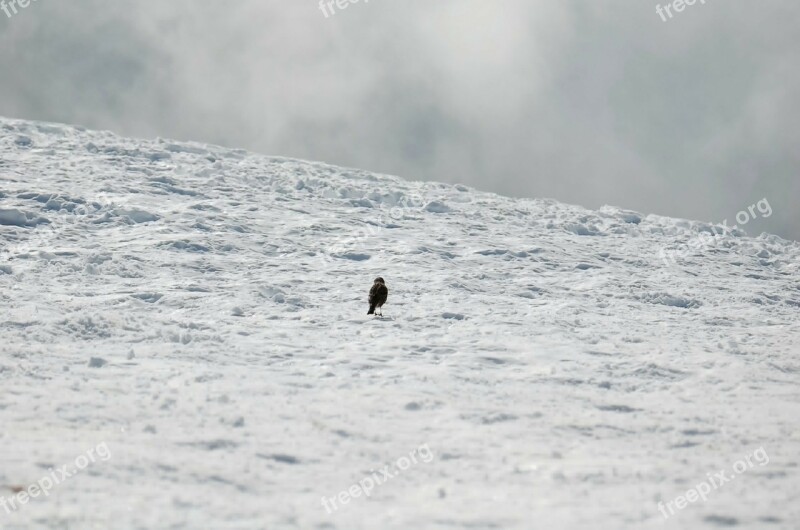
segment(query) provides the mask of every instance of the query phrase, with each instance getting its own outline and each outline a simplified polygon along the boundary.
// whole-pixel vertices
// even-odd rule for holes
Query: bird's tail
[[[368,315],[371,315],[375,313],[375,308],[377,307],[373,304],[372,306],[371,304],[368,313]]]

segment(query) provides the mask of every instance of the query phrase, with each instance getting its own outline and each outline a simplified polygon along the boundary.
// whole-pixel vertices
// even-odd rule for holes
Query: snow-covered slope
[[[800,502],[800,384],[800,277],[798,244],[767,235],[754,238],[713,225],[638,214],[609,207],[595,212],[549,200],[516,200],[452,185],[408,182],[389,176],[191,143],[136,140],[65,126],[0,119],[0,338],[0,497],[8,498],[99,445],[109,453],[11,513],[0,508],[1,528],[449,528],[797,528]],[[747,456],[753,465],[700,500],[664,518],[661,508],[720,470],[729,470]],[[383,320],[367,317],[366,291],[379,274],[391,289]],[[670,267],[658,256],[704,233],[718,233],[711,246],[703,246]],[[366,477],[378,483],[365,497]],[[769,462],[752,460],[761,447]]]

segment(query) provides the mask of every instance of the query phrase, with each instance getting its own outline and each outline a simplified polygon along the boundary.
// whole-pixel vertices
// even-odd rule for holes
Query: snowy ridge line
[[[158,139],[154,141],[139,140],[141,147],[148,146],[147,150],[120,148],[119,143],[122,139],[110,132],[99,133],[110,144],[99,147],[92,141],[85,143],[86,150],[102,155],[109,155],[112,161],[121,155],[153,162],[169,160],[174,156],[184,155],[208,158],[213,169],[202,170],[198,175],[213,175],[219,167],[218,161],[228,158],[241,161],[245,166],[248,159],[266,160],[268,169],[278,169],[273,176],[255,175],[237,173],[234,177],[250,188],[268,186],[266,191],[288,191],[292,188],[309,191],[317,197],[328,199],[350,199],[367,208],[424,206],[436,201],[436,192],[452,189],[471,193],[467,199],[472,204],[490,204],[494,201],[513,202],[521,215],[531,215],[544,206],[546,213],[549,206],[583,213],[576,222],[566,224],[563,228],[579,235],[609,235],[600,228],[610,220],[620,220],[633,226],[624,227],[629,231],[644,221],[653,224],[648,230],[653,234],[696,236],[708,233],[742,238],[746,234],[736,227],[650,215],[644,216],[638,213],[609,206],[605,206],[596,212],[577,206],[568,206],[549,199],[508,199],[491,193],[479,192],[461,185],[453,186],[437,183],[415,184],[387,175],[372,174],[365,171],[306,162],[284,157],[266,157],[238,149],[231,149],[205,144]],[[342,178],[371,183],[386,180],[412,190],[412,197],[402,194],[380,194],[355,188],[334,192],[330,177],[331,170]],[[87,133],[85,129],[53,124],[4,119],[6,129],[12,123],[18,123],[27,134],[36,131],[46,134],[71,132],[79,135]],[[97,202],[107,204],[115,200],[124,200],[124,195],[101,192],[96,195]],[[763,234],[759,237],[797,247],[797,242],[787,241],[777,236]],[[17,144],[24,147],[32,147],[30,136],[21,136],[16,139]],[[187,184],[199,182],[187,175]],[[144,174],[153,175],[154,171],[143,169]],[[677,233],[666,232],[665,227],[673,228]],[[391,217],[399,216],[399,212],[390,212]],[[289,172],[282,169],[287,165],[292,167]],[[464,198],[456,197],[455,205]],[[617,227],[609,232],[620,233]],[[256,163],[254,169],[263,167]],[[430,207],[435,209],[440,206],[435,204]],[[638,235],[647,235],[644,230]]]

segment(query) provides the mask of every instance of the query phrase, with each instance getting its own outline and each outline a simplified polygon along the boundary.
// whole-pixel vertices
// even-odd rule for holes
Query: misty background
[[[767,197],[774,214],[742,227],[753,236],[765,231],[800,240],[798,160],[800,105],[800,3],[793,0],[710,0],[690,6],[665,23],[656,12],[656,0],[504,0],[500,2],[459,0],[362,0],[326,18],[316,0],[239,0],[232,2],[201,0],[38,0],[9,19],[0,11],[0,116],[76,124],[126,135],[203,141],[268,154],[329,162],[419,180],[457,182],[511,196],[548,197],[593,208],[608,204],[650,213],[732,224],[737,213]]]

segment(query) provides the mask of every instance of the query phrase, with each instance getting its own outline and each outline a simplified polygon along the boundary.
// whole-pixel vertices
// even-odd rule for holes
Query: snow
[[[596,212],[550,200],[513,199],[447,184],[407,182],[396,177],[195,143],[138,140],[62,125],[0,119],[0,281],[3,311],[0,323],[0,497],[8,497],[105,442],[111,455],[9,514],[0,507],[1,528],[614,528],[797,528],[799,499],[800,245],[771,236],[748,237],[740,230],[605,207]],[[762,447],[770,463],[760,464],[665,520],[658,507]],[[434,455],[329,513],[323,503],[424,446]],[[380,274],[391,291],[382,319],[367,317],[366,292]],[[679,248],[702,233],[713,234],[715,244],[680,254],[676,265],[665,264],[660,251]]]

